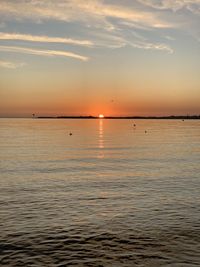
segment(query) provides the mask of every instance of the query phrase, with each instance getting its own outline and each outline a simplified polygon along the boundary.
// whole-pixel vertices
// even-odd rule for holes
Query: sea
[[[84,266],[95,267],[137,267],[191,267],[200,266],[200,120],[168,120],[90,119],[2,119],[0,121],[0,266],[13,267],[44,267]]]

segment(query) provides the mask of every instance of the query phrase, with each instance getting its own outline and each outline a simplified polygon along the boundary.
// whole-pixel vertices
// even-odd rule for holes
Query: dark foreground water
[[[166,266],[178,267],[200,266],[200,121],[140,120],[134,122],[129,120],[54,120],[20,119],[0,119],[0,266],[22,266],[26,267],[41,266],[59,267],[64,266],[145,266],[149,267]],[[138,124],[135,128],[132,123]],[[68,132],[74,133],[71,137]]]

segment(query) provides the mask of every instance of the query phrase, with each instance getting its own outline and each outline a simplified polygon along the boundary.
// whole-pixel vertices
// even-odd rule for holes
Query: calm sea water
[[[147,267],[166,266],[183,267],[200,265],[200,121],[158,120],[49,120],[27,119],[0,119],[0,266],[48,266],[53,267],[62,266],[143,266]]]

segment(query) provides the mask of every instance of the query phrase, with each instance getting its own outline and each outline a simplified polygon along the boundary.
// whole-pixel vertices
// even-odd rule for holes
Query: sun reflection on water
[[[104,149],[103,151],[104,147],[104,132],[103,125],[103,121],[101,118],[99,121],[99,134],[98,143],[99,153],[98,158],[104,158]]]

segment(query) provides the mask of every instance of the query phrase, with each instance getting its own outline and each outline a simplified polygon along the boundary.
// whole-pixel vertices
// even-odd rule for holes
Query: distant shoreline
[[[200,115],[196,115],[186,116],[182,115],[178,116],[173,116],[173,115],[171,116],[105,116],[104,118],[100,118],[97,116],[42,116],[34,117],[32,118],[39,119],[170,119],[187,120],[196,120],[200,119]]]

